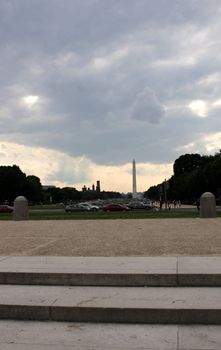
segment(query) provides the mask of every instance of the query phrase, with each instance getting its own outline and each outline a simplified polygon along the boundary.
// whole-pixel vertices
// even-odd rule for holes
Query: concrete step
[[[79,350],[159,350],[221,350],[221,326],[203,326],[193,325],[189,326],[165,325],[154,325],[104,324],[99,323],[95,324],[87,323],[46,322],[18,321],[0,321],[0,350],[66,350],[70,349]]]
[[[221,324],[221,287],[216,287],[212,288],[208,287],[125,287],[78,287],[56,286],[32,286],[0,285],[0,319],[45,320],[83,322],[107,322],[118,323],[181,324]]]
[[[221,257],[47,257],[21,257],[0,257],[0,284],[48,285],[93,286],[221,286]]]

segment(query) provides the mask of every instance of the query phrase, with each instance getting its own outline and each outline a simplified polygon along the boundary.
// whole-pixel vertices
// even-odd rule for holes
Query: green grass
[[[30,213],[30,219],[37,220],[84,220],[115,219],[138,219],[157,218],[190,217],[197,217],[192,215],[194,213],[183,213],[183,215],[175,215],[170,213],[162,212],[107,212],[109,213],[103,212],[90,213],[85,212],[81,213],[54,213],[50,212],[50,213]]]
[[[34,205],[29,207],[30,210],[40,210],[38,209],[46,210],[51,209],[49,210],[60,209],[64,209],[64,205],[62,204],[43,204],[45,205],[41,204],[43,205]]]
[[[172,218],[170,219],[177,218],[195,218],[199,217],[199,213],[195,211],[190,212],[188,211],[181,211],[177,212],[173,211],[160,211],[156,212],[147,211],[116,212],[94,212],[70,213],[66,213],[63,211],[60,212],[46,209],[39,211],[33,210],[31,209],[29,213],[29,219],[32,220],[84,220],[117,219],[155,219]],[[0,214],[0,220],[13,220],[13,214]],[[221,217],[221,213],[220,211],[216,213],[218,217]]]
[[[12,220],[13,218],[13,214],[10,214],[0,213],[0,220],[5,220],[3,221],[7,220],[5,221],[9,220]]]

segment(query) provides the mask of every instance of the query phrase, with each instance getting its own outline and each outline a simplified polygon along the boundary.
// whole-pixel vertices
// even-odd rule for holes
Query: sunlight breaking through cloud
[[[203,118],[207,116],[207,105],[205,101],[201,100],[196,100],[192,101],[189,105],[189,107],[194,113],[200,117],[204,117]]]
[[[31,107],[37,103],[39,99],[39,96],[29,95],[24,97],[23,96],[23,100],[25,104],[29,107]]]

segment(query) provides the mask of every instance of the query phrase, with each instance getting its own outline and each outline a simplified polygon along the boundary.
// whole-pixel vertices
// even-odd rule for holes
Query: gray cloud
[[[164,109],[162,105],[159,102],[154,92],[149,89],[150,88],[145,88],[145,89],[137,94],[136,99],[133,106],[132,105],[132,110],[131,114],[132,118],[143,121],[148,121],[151,123],[157,123],[160,121],[164,114]]]
[[[69,160],[71,159],[65,158],[61,158],[57,159],[56,165],[56,169],[51,170],[51,171],[52,172],[47,175],[47,181],[50,183],[58,180],[62,182],[67,183],[89,182],[90,178],[90,163],[85,159],[84,158],[80,159],[76,159],[74,163]]]
[[[148,1],[121,0],[117,1],[85,0],[48,1],[38,0],[0,0],[1,5],[0,20],[0,78],[0,138],[29,145],[42,146],[63,151],[69,155],[80,156],[84,155],[95,162],[102,164],[122,164],[135,157],[137,161],[166,162],[174,160],[179,154],[179,146],[190,143],[199,138],[202,132],[217,132],[220,128],[219,109],[211,107],[214,102],[220,99],[221,80],[220,71],[221,57],[219,33],[221,29],[220,18],[221,6],[220,1],[213,0],[179,1],[171,0]],[[188,109],[189,102],[202,99],[207,101],[209,106],[207,118],[201,119]],[[30,95],[39,96],[38,102],[31,107],[24,104],[23,98]],[[201,145],[199,150],[204,151],[205,146]]]

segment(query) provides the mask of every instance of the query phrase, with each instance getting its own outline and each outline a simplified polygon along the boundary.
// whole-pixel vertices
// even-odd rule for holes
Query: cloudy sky
[[[89,187],[97,180],[101,180],[101,188],[106,190],[131,191],[132,160],[136,159],[138,191],[142,191],[172,175],[172,165],[175,159],[185,153],[215,154],[221,147],[221,0],[25,0],[0,0],[0,165],[17,164],[28,175],[33,174],[40,177],[42,184],[67,185],[80,189],[85,184]]]

